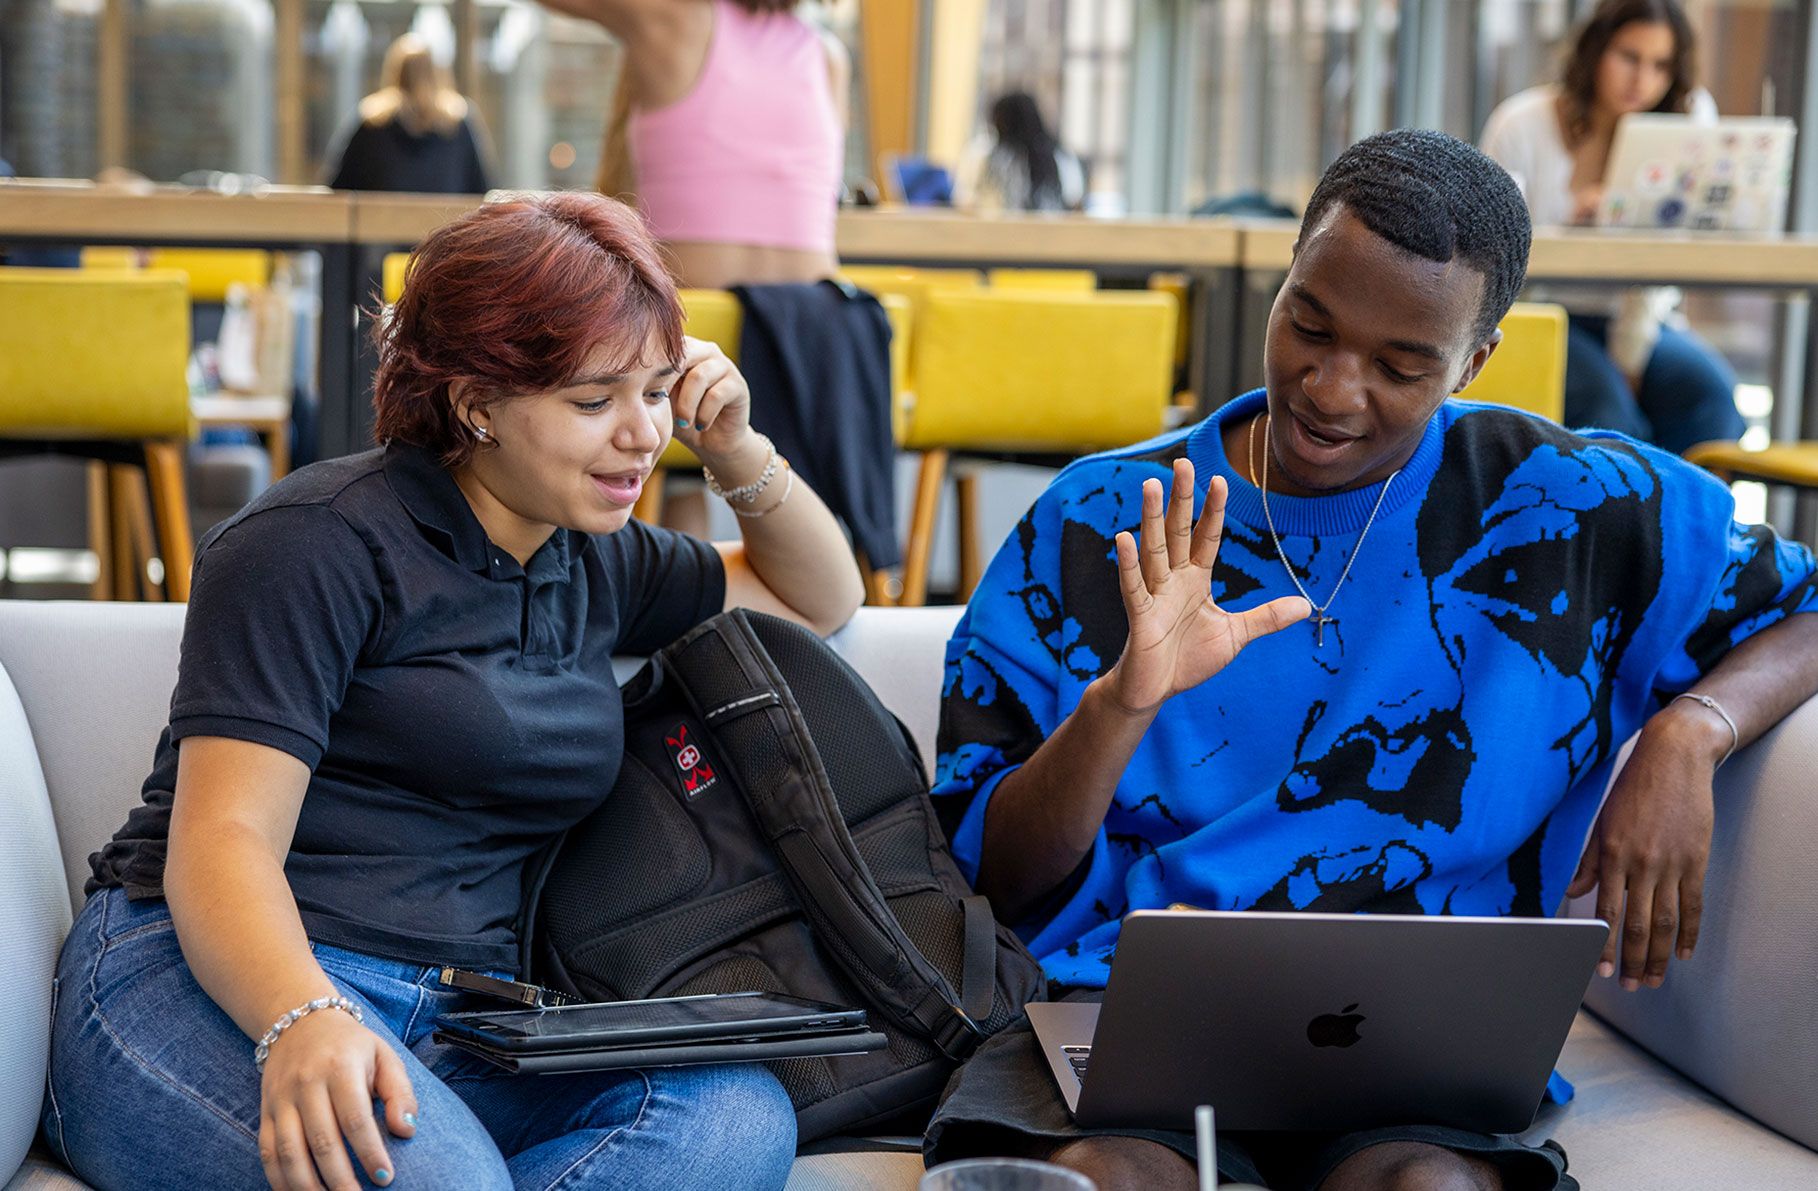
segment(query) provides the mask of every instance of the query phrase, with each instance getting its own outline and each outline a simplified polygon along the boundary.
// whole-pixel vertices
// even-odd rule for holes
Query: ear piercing
[[[475,437],[483,442],[491,441],[496,442],[490,435],[486,428],[477,426],[472,428]]]

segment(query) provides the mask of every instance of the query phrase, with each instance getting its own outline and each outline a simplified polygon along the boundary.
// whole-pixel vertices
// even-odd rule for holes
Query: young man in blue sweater
[[[1661,983],[1670,958],[1690,959],[1696,944],[1716,766],[1814,692],[1818,656],[1813,557],[1764,528],[1737,526],[1727,488],[1679,459],[1609,432],[1576,434],[1517,411],[1449,400],[1475,377],[1501,340],[1497,325],[1523,283],[1531,230],[1520,192],[1499,165],[1443,134],[1399,129],[1353,145],[1329,170],[1309,203],[1292,267],[1267,325],[1266,389],[1237,398],[1200,425],[1073,464],[1040,498],[993,561],[949,647],[936,789],[962,864],[1062,986],[1103,989],[1124,913],[1179,902],[1210,908],[1538,916],[1595,886],[1599,914],[1619,927],[1599,971],[1631,988]],[[932,1159],[1007,1152],[1048,1158],[1091,1174],[1102,1188],[1192,1186],[1192,1137],[1163,1131],[1082,1134],[1072,1124],[1026,1029],[994,1037],[956,1077],[927,1137]],[[1430,1127],[1346,1135],[1238,1138],[1220,1151],[1226,1175],[1283,1189],[1456,1188],[1480,1191],[1576,1188],[1557,1147]],[[1619,746],[1639,731],[1637,748],[1599,811]]]

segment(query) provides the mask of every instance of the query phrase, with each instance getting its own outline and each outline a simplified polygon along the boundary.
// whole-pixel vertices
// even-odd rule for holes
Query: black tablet
[[[865,1011],[778,994],[745,991],[740,993],[570,1005],[539,1009],[463,1012],[440,1015],[436,1024],[454,1040],[470,1039],[493,1051],[514,1054],[592,1051],[725,1040],[758,1040],[784,1036],[813,1036],[865,1030]]]
[[[495,1049],[471,1038],[438,1028],[432,1035],[434,1041],[455,1046],[514,1074],[552,1074],[630,1068],[646,1068],[713,1063],[748,1062],[858,1054],[887,1048],[889,1040],[881,1033],[865,1029],[765,1036],[754,1040],[741,1037],[637,1046],[512,1053]]]

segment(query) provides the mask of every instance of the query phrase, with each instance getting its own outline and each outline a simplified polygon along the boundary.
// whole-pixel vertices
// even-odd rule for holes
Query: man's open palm
[[[1144,481],[1139,539],[1121,531],[1115,540],[1120,585],[1130,629],[1124,651],[1110,674],[1110,690],[1118,705],[1133,713],[1150,713],[1167,699],[1212,677],[1253,640],[1307,618],[1312,609],[1300,596],[1283,597],[1242,613],[1221,610],[1210,596],[1211,573],[1220,546],[1227,491],[1223,477],[1213,477],[1198,524],[1193,523],[1194,469],[1189,460],[1174,461],[1171,491],[1165,502],[1160,480]]]

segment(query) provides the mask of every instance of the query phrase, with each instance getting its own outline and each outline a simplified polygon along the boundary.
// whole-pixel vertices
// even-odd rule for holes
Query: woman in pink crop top
[[[597,21],[625,46],[625,68],[601,170],[601,191],[622,196],[634,193],[684,286],[718,288],[736,284],[806,282],[832,276],[837,268],[833,233],[842,175],[849,63],[843,46],[794,15],[795,0],[544,0],[554,9]]]

